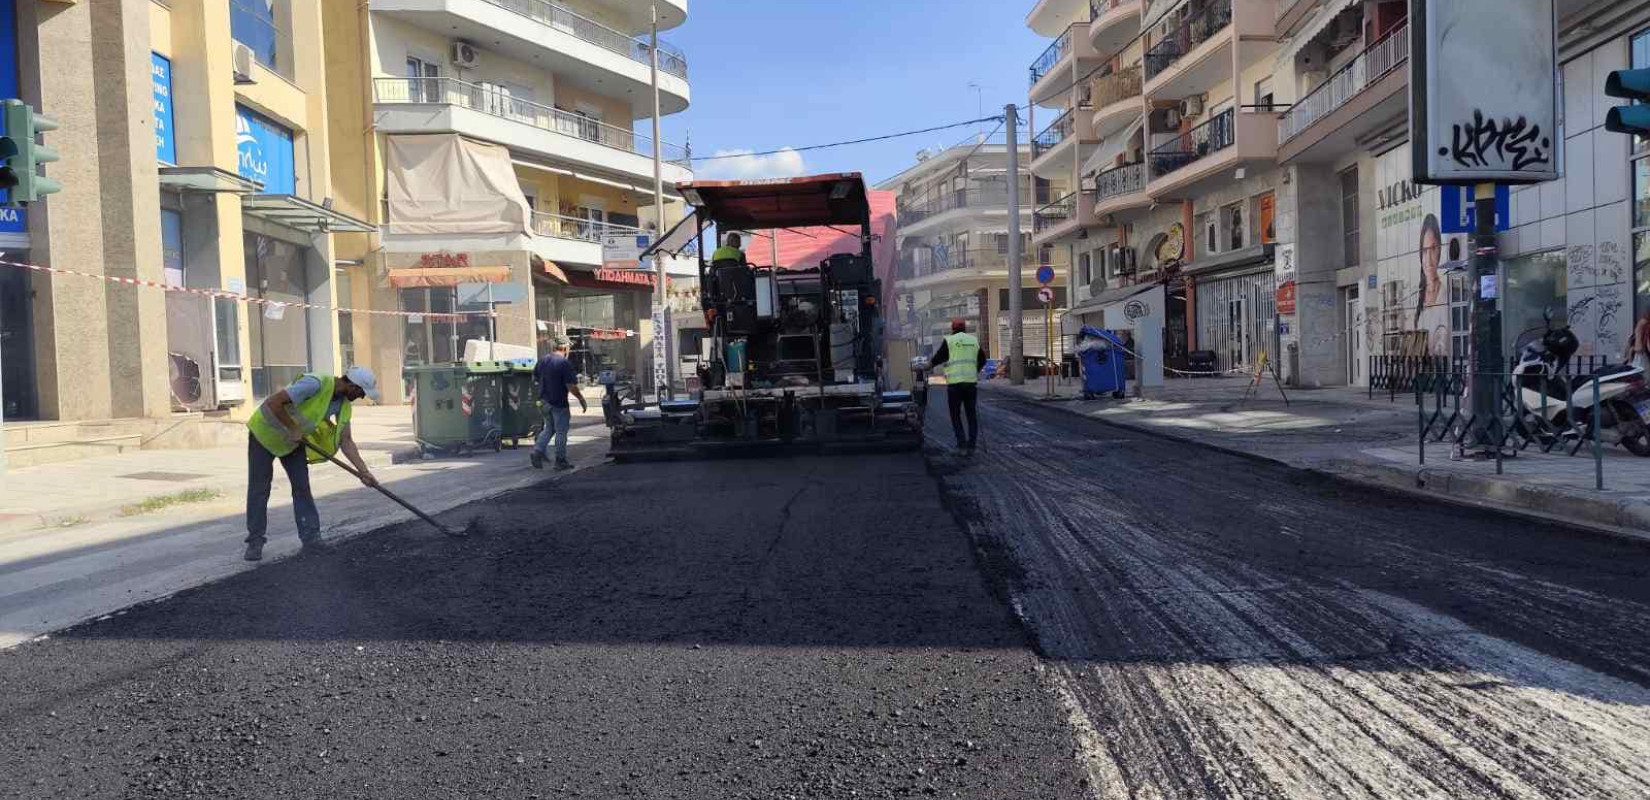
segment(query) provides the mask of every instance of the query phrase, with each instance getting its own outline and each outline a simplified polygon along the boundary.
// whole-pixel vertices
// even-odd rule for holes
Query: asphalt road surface
[[[949,502],[968,527],[997,586],[1027,622],[1073,712],[1083,759],[1098,797],[1195,798],[1650,798],[1650,549],[1543,524],[1358,489],[1282,467],[1112,427],[1025,400],[984,401],[982,449],[970,459],[949,453],[951,434],[942,412],[929,420],[929,440],[948,451],[933,458]]]
[[[966,535],[948,513],[920,454],[603,466],[441,515],[456,524],[479,514],[485,534],[465,541],[443,539],[418,525],[397,526],[346,544],[334,556],[289,559],[0,653],[0,797],[31,798],[706,798],[865,797],[1084,798],[1087,778],[1067,710],[1007,604],[988,591]]]

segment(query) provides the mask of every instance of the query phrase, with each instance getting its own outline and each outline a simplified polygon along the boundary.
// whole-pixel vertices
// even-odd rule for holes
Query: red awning
[[[747,230],[828,225],[859,226],[868,214],[865,184],[860,173],[837,173],[793,178],[740,181],[701,181],[680,183],[676,187],[690,203],[699,208],[701,216],[722,230]]]
[[[565,273],[568,285],[575,288],[597,289],[618,292],[653,292],[656,286],[656,274],[650,270],[598,269],[592,272],[570,271]]]

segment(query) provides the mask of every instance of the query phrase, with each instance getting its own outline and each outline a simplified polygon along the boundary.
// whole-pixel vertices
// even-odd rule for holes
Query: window
[[[1223,208],[1221,214],[1221,219],[1227,230],[1229,250],[1238,250],[1244,248],[1248,242],[1246,219],[1247,215],[1244,203],[1240,202],[1231,204]]]
[[[1201,235],[1202,252],[1197,255],[1213,254],[1219,252],[1217,233],[1218,229],[1214,215],[1209,211],[1197,216],[1196,226]]]
[[[1271,76],[1256,82],[1254,92],[1254,102],[1256,110],[1265,111],[1272,111],[1274,104],[1274,95]]]
[[[1092,257],[1091,252],[1084,252],[1079,255],[1079,279],[1082,285],[1087,285],[1092,284],[1093,280],[1092,267]]]
[[[1342,194],[1341,212],[1344,236],[1343,251],[1343,266],[1350,266],[1358,264],[1360,260],[1358,190],[1359,192],[1359,179],[1357,168],[1353,167],[1339,174]]]
[[[1276,242],[1275,217],[1275,193],[1268,192],[1259,196],[1256,201],[1259,224],[1258,238],[1260,243],[1264,244]]]
[[[258,63],[284,77],[292,78],[292,71],[284,31],[287,18],[286,0],[229,0],[231,36],[234,40],[248,47]]]
[[[1457,274],[1449,277],[1450,355],[1452,360],[1463,361],[1469,357],[1471,326],[1471,296],[1467,289],[1468,279],[1466,275]]]

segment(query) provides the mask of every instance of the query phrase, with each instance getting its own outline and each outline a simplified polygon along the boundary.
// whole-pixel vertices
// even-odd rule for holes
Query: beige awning
[[[400,288],[453,287],[461,284],[480,283],[507,283],[510,279],[510,268],[506,266],[476,266],[472,267],[442,267],[389,269],[388,274],[390,285]]]
[[[386,175],[389,213],[388,232],[398,234],[441,234],[530,233],[531,211],[516,176],[508,148],[476,141],[452,134],[386,136]]]

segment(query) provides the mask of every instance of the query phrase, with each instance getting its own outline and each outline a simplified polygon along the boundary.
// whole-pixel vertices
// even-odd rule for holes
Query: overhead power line
[[[1003,122],[1006,115],[995,115],[927,128],[866,138],[800,147],[790,147],[758,152],[720,154],[693,158],[693,162],[710,161],[773,155],[789,152],[803,152],[882,141],[952,129],[987,122]]]

